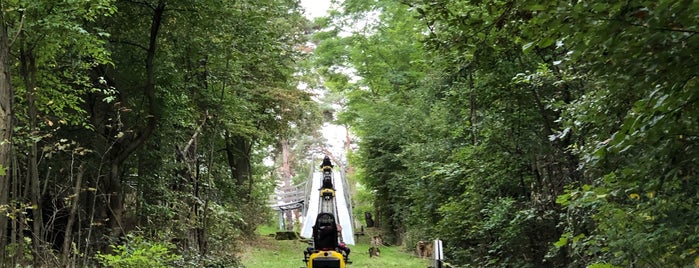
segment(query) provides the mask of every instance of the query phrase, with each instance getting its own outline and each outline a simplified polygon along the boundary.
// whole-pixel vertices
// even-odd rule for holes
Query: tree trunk
[[[0,206],[8,206],[10,183],[11,177],[9,168],[11,163],[12,139],[12,130],[13,126],[12,121],[12,106],[14,97],[10,82],[9,51],[9,45],[5,23],[4,12],[0,12]],[[5,248],[7,244],[7,231],[8,217],[0,216],[0,263],[6,263],[7,258]]]
[[[282,151],[282,176],[283,186],[284,191],[290,190],[292,173],[291,168],[291,154],[289,146],[289,142],[285,138],[281,138],[280,144]],[[293,219],[291,210],[284,211],[286,219],[286,227],[287,231],[293,231]],[[284,200],[285,203],[291,200]]]
[[[22,185],[14,180],[20,177],[18,173],[19,173],[18,168],[19,166],[16,155],[12,155],[12,165],[11,163],[12,168],[9,176],[12,178],[9,183],[11,190],[10,197],[16,197],[21,196],[21,192]],[[22,234],[20,226],[20,222],[16,220],[12,220],[10,228],[10,239],[9,243],[12,244],[18,243],[18,239]],[[13,262],[7,267],[15,267],[18,262]]]
[[[71,207],[69,217],[66,226],[64,239],[62,247],[62,256],[61,260],[64,267],[74,267],[70,264],[69,257],[72,240],[72,232],[73,226],[76,216],[79,202],[79,198],[81,189],[82,178],[84,174],[84,169],[82,165],[78,169],[78,173],[76,177],[76,181],[71,203]]]
[[[108,199],[107,203],[109,208],[107,212],[108,213],[113,236],[118,236],[122,234],[123,198],[121,179],[121,174],[124,163],[130,155],[143,146],[146,140],[151,136],[155,129],[159,116],[155,95],[156,82],[155,71],[155,58],[157,47],[157,39],[166,5],[163,1],[159,1],[157,6],[153,10],[149,41],[149,45],[146,54],[146,78],[144,90],[144,94],[147,100],[147,108],[146,125],[140,133],[133,135],[125,135],[115,142],[119,145],[115,148],[122,148],[122,150],[117,150],[113,149],[114,154],[111,160],[111,166],[106,182],[105,189]]]
[[[226,144],[226,150],[227,158],[232,177],[235,181],[237,186],[242,189],[245,184],[245,182],[251,179],[251,165],[250,161],[251,143],[249,139],[240,135],[231,137],[228,132]],[[250,192],[243,192],[241,197],[246,198],[249,196]]]
[[[24,42],[23,34],[20,38],[20,72],[26,88],[26,96],[29,128],[28,131],[32,141],[27,159],[27,181],[31,184],[30,193],[31,203],[34,207],[32,215],[32,227],[34,235],[33,243],[35,265],[39,265],[38,261],[40,260],[39,256],[41,243],[45,238],[43,234],[43,211],[41,199],[41,192],[40,181],[38,171],[38,155],[37,142],[32,138],[38,135],[37,120],[37,108],[35,103],[36,77],[36,72],[35,57],[32,50],[27,48],[29,45]]]
[[[113,162],[110,168],[105,185],[106,201],[107,209],[106,213],[109,218],[109,224],[112,231],[112,237],[118,237],[123,233],[122,224],[123,208],[121,180],[121,168],[124,162]]]
[[[187,182],[191,183],[194,199],[204,201],[204,207],[200,209],[198,201],[193,202],[189,217],[197,222],[191,233],[193,241],[198,247],[200,256],[206,256],[208,253],[208,242],[207,221],[208,201],[202,195],[201,182],[201,164],[198,155],[198,138],[202,131],[204,126],[209,118],[209,115],[207,114],[200,125],[196,128],[192,136],[185,146],[181,149],[176,144],[175,148],[177,157],[176,161],[186,165],[178,173]],[[189,189],[185,187],[184,189]]]
[[[470,111],[469,120],[471,127],[472,144],[476,146],[478,142],[477,115],[477,109],[476,96],[474,86],[473,76],[472,73],[469,73],[470,101],[469,99],[470,105]]]

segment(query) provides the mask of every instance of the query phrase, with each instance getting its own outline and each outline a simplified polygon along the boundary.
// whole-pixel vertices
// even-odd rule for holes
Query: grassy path
[[[241,255],[243,265],[247,268],[298,268],[305,267],[303,260],[303,251],[309,245],[303,242],[295,240],[287,241],[279,241],[267,235],[271,232],[268,229],[260,231],[260,235],[255,241],[251,241],[247,243],[244,251]],[[357,242],[357,245],[350,246],[351,250],[350,259],[353,263],[347,266],[350,268],[377,268],[381,267],[412,268],[425,268],[429,266],[429,261],[420,259],[409,253],[404,252],[398,247],[381,247],[381,256],[377,258],[369,258],[368,253],[369,244],[366,237],[360,237]]]

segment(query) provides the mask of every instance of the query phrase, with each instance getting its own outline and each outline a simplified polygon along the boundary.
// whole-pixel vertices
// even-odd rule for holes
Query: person
[[[343,242],[341,242],[338,247],[341,253],[342,252],[345,257],[345,259],[347,259],[350,253],[350,248]]]
[[[321,165],[320,166],[321,169],[323,169],[323,167],[328,166],[331,168],[333,168],[334,167],[331,162],[330,158],[327,156],[325,156],[323,160]]]
[[[327,250],[336,248],[338,244],[337,224],[335,222],[333,215],[329,213],[320,213],[316,219],[316,223],[313,228],[313,232],[314,244],[315,248],[319,250]]]

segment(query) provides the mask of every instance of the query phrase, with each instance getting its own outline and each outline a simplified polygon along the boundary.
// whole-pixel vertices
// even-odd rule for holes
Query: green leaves
[[[8,191],[8,200],[24,203],[29,196],[38,196],[37,204],[59,204],[68,199],[65,190],[75,187],[76,171],[73,167],[82,166],[89,189],[80,192],[92,197],[110,195],[113,199],[96,198],[89,209],[78,202],[74,211],[88,212],[72,226],[66,225],[64,216],[60,224],[44,226],[45,233],[36,233],[36,250],[41,242],[61,248],[63,241],[54,235],[74,226],[86,226],[79,232],[91,232],[91,236],[77,234],[64,245],[70,245],[75,236],[92,238],[79,243],[80,248],[65,248],[65,252],[81,252],[81,256],[64,256],[77,263],[77,258],[92,258],[97,239],[112,238],[129,229],[142,228],[152,230],[146,238],[127,237],[133,244],[115,247],[115,255],[102,255],[105,265],[119,267],[160,267],[171,264],[176,252],[197,255],[188,245],[198,245],[198,249],[211,255],[201,260],[225,259],[218,266],[234,263],[232,241],[266,219],[265,203],[273,183],[272,172],[261,163],[279,138],[299,133],[312,133],[319,123],[317,109],[309,92],[297,88],[297,63],[302,57],[298,49],[305,41],[303,30],[306,22],[299,12],[297,1],[283,0],[247,1],[171,0],[153,1],[75,0],[56,1],[38,0],[34,1],[4,1],[3,22],[12,34],[9,78],[15,91],[12,121],[16,122],[13,142],[17,165],[12,167],[20,176],[12,176],[7,185],[32,185],[24,193]],[[160,243],[164,238],[154,237],[158,232],[168,233],[167,240],[182,241],[178,248]],[[243,141],[227,155],[228,144]],[[190,266],[208,266],[202,262],[191,261]],[[37,206],[47,211],[32,214],[50,213],[54,208]],[[10,174],[3,165],[0,170],[3,176]],[[246,176],[235,177],[232,173],[239,171]],[[80,141],[69,146],[65,141]],[[36,176],[36,182],[24,179]],[[22,235],[21,231],[13,230],[13,234]],[[32,162],[30,157],[42,160]]]
[[[396,197],[375,200],[382,213],[394,213],[410,206],[411,223],[429,222],[414,229],[425,230],[468,248],[449,248],[454,260],[474,266],[496,265],[511,266],[553,266],[684,266],[696,257],[696,238],[676,235],[693,232],[688,226],[697,226],[695,213],[687,210],[688,204],[697,203],[696,164],[699,159],[695,133],[699,133],[696,66],[696,17],[698,6],[689,1],[630,2],[490,1],[455,1],[447,2],[404,1],[402,6],[379,0],[373,6],[365,1],[349,2],[355,16],[368,10],[381,10],[379,23],[371,23],[371,34],[325,40],[319,46],[319,61],[325,68],[330,87],[347,95],[349,120],[360,137],[365,166],[370,186],[386,195],[396,189],[408,189],[418,205]],[[512,235],[531,238],[532,244],[503,243]],[[391,160],[380,169],[370,168],[381,160]],[[511,215],[495,208],[509,208],[518,212]],[[338,71],[340,67],[356,71],[350,75]],[[403,228],[402,222],[390,222],[397,229]],[[550,248],[549,252],[535,251],[530,248]],[[691,215],[684,219],[676,215]]]
[[[181,259],[183,257],[172,252],[174,246],[171,244],[150,241],[141,236],[135,235],[128,235],[125,244],[121,245],[111,245],[114,254],[104,254],[98,253],[96,256],[97,260],[103,265],[111,267],[120,268],[155,267],[160,268],[171,267],[173,262]]]

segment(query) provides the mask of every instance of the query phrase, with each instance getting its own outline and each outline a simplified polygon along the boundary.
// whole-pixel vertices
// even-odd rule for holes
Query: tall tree
[[[0,197],[6,217],[0,217],[2,240],[3,265],[92,266],[96,251],[109,252],[110,244],[125,243],[125,247],[137,246],[144,240],[170,245],[195,265],[235,265],[233,240],[253,231],[258,223],[264,221],[267,196],[273,184],[266,167],[259,163],[283,137],[293,143],[295,131],[308,130],[317,124],[317,111],[310,93],[298,89],[295,76],[304,21],[295,0],[246,1],[198,1],[164,0],[142,1],[2,1],[3,38],[0,42],[4,62],[2,82],[8,85],[1,90],[2,132],[0,169],[3,177]],[[15,33],[14,42],[7,40],[7,31]],[[51,248],[61,248],[61,257],[55,256]],[[33,259],[26,258],[25,252],[33,252]]]
[[[13,105],[14,95],[11,85],[9,49],[10,47],[7,31],[5,10],[4,5],[0,4],[0,103],[0,207],[4,211],[8,211],[12,208],[9,203],[9,194],[11,182],[10,171],[12,156]],[[0,219],[0,248],[4,249],[7,244],[8,217],[2,216]],[[6,250],[0,250],[0,263],[6,263],[7,259]]]
[[[437,236],[444,238],[450,256],[459,264],[511,266],[585,266],[597,263],[651,266],[681,266],[696,257],[695,237],[667,239],[673,231],[686,234],[696,221],[672,216],[686,214],[685,207],[692,202],[696,187],[689,179],[696,171],[686,164],[697,156],[692,136],[696,129],[695,110],[696,74],[691,72],[697,60],[689,51],[695,50],[696,25],[689,16],[697,7],[689,1],[602,3],[542,1],[345,1],[334,23],[340,24],[372,14],[369,26],[349,37],[339,38],[337,27],[321,33],[318,62],[330,88],[347,93],[348,110],[343,116],[361,138],[362,161],[370,188],[377,191],[375,205],[392,237]],[[422,55],[384,52],[410,47]],[[638,245],[637,240],[651,240],[666,246]],[[392,195],[393,191],[412,193],[408,199]],[[423,72],[426,76],[414,76],[404,70]],[[670,246],[672,240],[682,239],[681,246]],[[401,36],[390,35],[394,31],[402,32]]]
[[[17,164],[25,167],[16,166],[13,173],[12,188],[9,192],[11,202],[19,204],[30,204],[27,209],[27,218],[31,220],[31,240],[33,245],[34,261],[37,265],[50,258],[45,253],[46,243],[61,243],[56,241],[64,230],[55,220],[58,213],[57,207],[43,207],[47,204],[59,205],[51,200],[55,191],[48,189],[47,184],[62,184],[61,180],[50,182],[50,165],[39,166],[41,157],[49,157],[51,149],[64,150],[65,147],[53,145],[61,142],[52,134],[63,127],[85,127],[84,112],[80,106],[82,102],[81,95],[90,90],[86,72],[92,64],[107,62],[106,55],[98,36],[98,32],[82,24],[99,16],[111,14],[110,1],[95,1],[87,4],[75,2],[69,3],[58,3],[54,1],[37,1],[27,2],[21,1],[8,4],[5,21],[16,33],[11,54],[18,57],[9,59],[17,64],[11,64],[17,67],[13,81],[19,81],[13,85],[17,92],[15,101],[22,103],[21,108],[13,113],[13,119],[16,123],[16,136],[19,142],[15,142],[15,151],[26,153],[16,154],[15,160]],[[24,216],[10,218],[14,221],[10,240],[17,242],[17,247],[22,249],[24,228]],[[16,254],[17,259],[22,259],[24,254]],[[41,171],[45,173],[45,179],[40,178]],[[26,209],[20,207],[15,208],[19,211]]]

